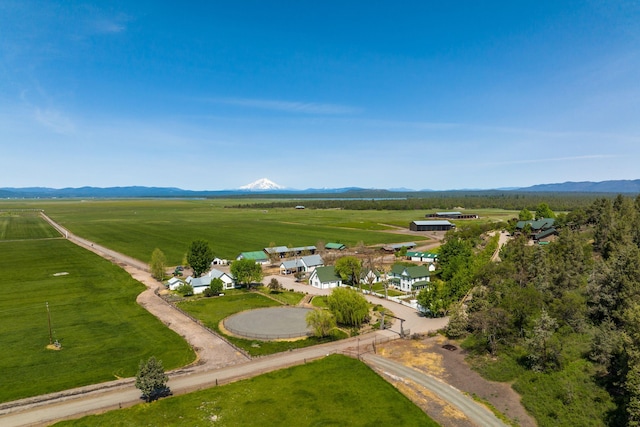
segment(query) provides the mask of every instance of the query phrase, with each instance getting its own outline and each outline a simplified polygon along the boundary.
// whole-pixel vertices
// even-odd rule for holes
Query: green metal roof
[[[334,266],[324,266],[322,267],[317,267],[314,271],[317,275],[320,281],[323,283],[338,281],[342,280],[340,276],[335,272]]]
[[[438,254],[429,252],[409,251],[406,254],[406,256],[411,257],[432,258],[438,258]]]
[[[266,254],[262,251],[254,251],[250,252],[244,252],[240,254],[240,257],[244,259],[249,259],[257,261],[260,260],[268,260],[268,258]]]
[[[343,244],[339,243],[326,243],[325,246],[326,249],[332,249],[341,250],[346,248],[347,247]]]
[[[427,277],[431,275],[427,266],[406,266],[399,264],[395,264],[392,268],[391,273],[397,276],[405,275],[412,279],[414,278]]]

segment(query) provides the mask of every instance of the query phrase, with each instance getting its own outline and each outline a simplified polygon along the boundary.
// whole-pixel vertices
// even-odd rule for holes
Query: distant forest
[[[308,196],[304,198],[299,197],[284,200],[282,195],[272,201],[253,202],[247,199],[247,203],[239,202],[226,207],[231,208],[243,208],[266,209],[294,207],[300,205],[312,209],[334,209],[338,208],[356,210],[442,210],[463,209],[467,210],[489,208],[512,210],[520,210],[525,208],[533,211],[542,203],[546,203],[553,211],[570,211],[576,209],[586,209],[599,199],[614,199],[617,194],[583,193],[552,193],[546,192],[534,193],[528,192],[518,193],[507,191],[468,192],[454,191],[450,192],[393,193],[377,192],[357,192],[347,193],[334,197],[326,195]]]

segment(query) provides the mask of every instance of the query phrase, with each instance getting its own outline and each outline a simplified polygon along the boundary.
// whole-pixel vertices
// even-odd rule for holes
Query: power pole
[[[48,302],[46,302],[46,306],[48,319],[48,327],[49,331],[50,345],[54,344],[53,343],[52,334],[51,319],[49,307]]]

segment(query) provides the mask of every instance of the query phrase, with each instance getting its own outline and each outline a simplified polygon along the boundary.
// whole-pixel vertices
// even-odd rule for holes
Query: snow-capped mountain
[[[239,188],[241,190],[255,191],[276,190],[281,190],[286,188],[266,178],[262,178],[255,181]]]

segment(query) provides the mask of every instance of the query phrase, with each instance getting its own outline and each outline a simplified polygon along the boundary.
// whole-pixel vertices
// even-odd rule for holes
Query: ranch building
[[[410,230],[415,231],[448,231],[456,226],[447,220],[427,220],[425,221],[412,221],[410,224]]]
[[[480,215],[474,214],[467,214],[456,211],[452,212],[437,212],[424,215],[428,218],[462,219],[478,219]]]

